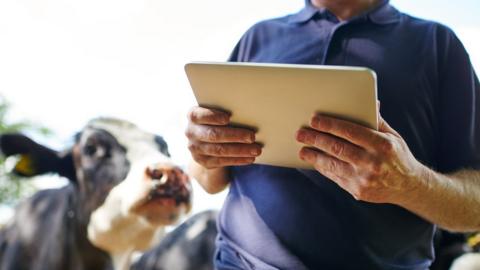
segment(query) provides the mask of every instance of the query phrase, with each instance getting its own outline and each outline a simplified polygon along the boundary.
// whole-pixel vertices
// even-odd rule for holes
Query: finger
[[[198,124],[217,125],[226,125],[229,123],[231,115],[227,112],[215,109],[206,108],[196,106],[198,107],[193,107],[190,111],[188,115],[189,120],[194,123]]]
[[[374,130],[360,125],[352,122],[339,119],[323,115],[315,115],[311,120],[310,124],[312,128],[321,132],[328,133],[346,140],[354,144],[362,147],[368,149],[375,149],[375,145],[379,143],[383,139],[378,132]]]
[[[334,182],[340,187],[351,194],[356,198],[358,198],[350,191],[355,189],[356,184],[354,180],[352,182],[352,175],[354,175],[354,169],[349,164],[323,153],[305,147],[300,150],[300,155],[303,156],[302,159],[314,165],[314,168],[320,173]]]
[[[253,157],[216,157],[197,155],[199,156],[194,156],[195,161],[203,166],[207,168],[216,168],[230,166],[236,166],[252,164],[255,160],[255,158]]]
[[[218,126],[196,125],[189,125],[186,131],[186,136],[191,140],[214,143],[254,143],[255,139],[255,132],[244,128],[222,127]]]
[[[395,130],[385,121],[381,115],[379,115],[379,130],[380,132],[391,133],[395,135],[400,137],[399,133]]]
[[[313,165],[315,169],[324,175],[330,178],[332,177],[339,178],[336,180],[347,178],[352,175],[353,171],[353,167],[347,163],[336,158],[328,155],[324,153],[317,151],[307,147],[303,147],[300,151],[299,155],[301,159]]]
[[[297,140],[302,143],[312,146],[330,155],[348,163],[353,164],[359,164],[364,161],[365,157],[367,154],[364,149],[353,144],[343,139],[333,136],[329,134],[320,132],[313,130],[302,128],[297,133]]]
[[[191,143],[189,146],[189,150],[193,153],[206,156],[223,157],[255,157],[260,155],[262,146],[259,144],[237,144],[225,143],[221,144],[215,143]]]

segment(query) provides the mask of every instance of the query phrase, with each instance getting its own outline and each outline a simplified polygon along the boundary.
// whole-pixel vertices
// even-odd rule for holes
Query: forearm
[[[230,178],[229,174],[228,167],[224,167],[212,169],[208,169],[202,166],[193,160],[189,166],[188,170],[191,176],[193,176],[206,192],[213,194],[220,192],[226,188],[230,182]]]
[[[470,170],[463,170],[452,174],[446,175],[435,172],[425,167],[422,171],[421,179],[417,179],[420,183],[408,198],[398,203],[398,204],[445,229],[460,232],[476,231],[480,230],[480,171]]]

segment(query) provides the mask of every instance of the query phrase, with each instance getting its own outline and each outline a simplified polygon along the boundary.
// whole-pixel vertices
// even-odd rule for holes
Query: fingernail
[[[306,136],[303,130],[299,130],[297,133],[297,140],[300,141],[305,141]]]
[[[305,161],[309,161],[311,158],[312,157],[310,152],[305,148],[302,148],[300,151],[300,158]]]
[[[301,151],[300,154],[300,158],[304,161],[308,162],[310,160],[309,155],[309,154],[304,151]]]
[[[251,143],[255,142],[255,135],[253,134],[251,134],[247,140],[247,142]]]
[[[250,151],[251,155],[255,155],[255,156],[259,154],[260,151],[257,149],[253,149]]]
[[[230,116],[228,115],[223,115],[221,119],[222,123],[228,124],[230,120]]]

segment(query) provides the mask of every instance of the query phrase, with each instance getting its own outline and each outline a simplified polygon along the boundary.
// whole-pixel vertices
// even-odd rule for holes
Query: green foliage
[[[0,204],[15,205],[19,199],[23,198],[32,194],[36,190],[30,182],[23,179],[22,178],[9,173],[8,170],[5,157],[0,155]],[[10,105],[4,97],[0,95],[0,134],[12,132],[23,132],[34,133],[45,136],[51,135],[51,131],[49,129],[28,121],[9,122],[7,117]]]

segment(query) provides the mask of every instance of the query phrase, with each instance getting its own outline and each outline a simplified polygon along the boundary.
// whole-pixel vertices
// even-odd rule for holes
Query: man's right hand
[[[260,155],[262,146],[255,142],[255,132],[249,129],[232,127],[228,126],[230,122],[230,114],[219,110],[200,107],[193,107],[189,113],[188,118],[189,122],[185,133],[189,141],[189,149],[193,158],[197,163],[205,168],[210,169],[218,168],[235,165],[245,165],[253,163],[256,157]]]

